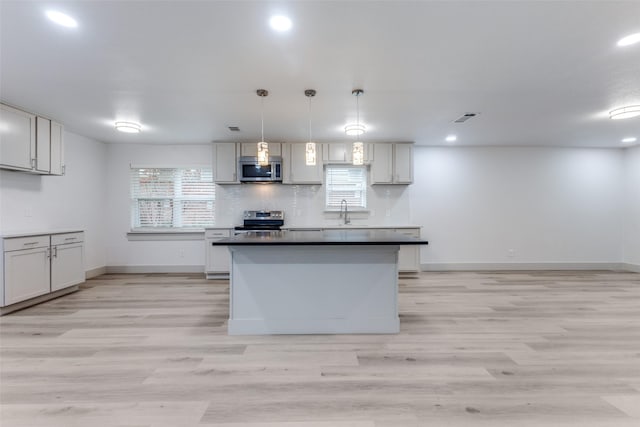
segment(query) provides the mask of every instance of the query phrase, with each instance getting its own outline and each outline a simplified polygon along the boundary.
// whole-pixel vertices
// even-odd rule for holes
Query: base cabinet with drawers
[[[215,246],[211,245],[212,241],[218,240],[230,237],[232,234],[232,230],[228,228],[207,228],[205,231],[205,274],[207,279],[226,278],[229,276],[231,260],[229,251],[226,246]]]
[[[416,245],[400,245],[400,248],[398,256],[398,271],[401,273],[416,273],[420,271],[420,246]],[[380,226],[372,226],[370,227],[364,227],[365,228],[384,230],[396,232],[405,235],[420,239],[420,227],[409,227],[395,228]],[[329,227],[322,228],[319,230],[347,230],[351,228],[348,225],[335,228]],[[361,227],[355,227],[352,229],[364,229]]]
[[[0,314],[4,314],[60,295],[77,289],[77,285],[85,281],[84,260],[84,234],[81,230],[76,232],[5,237],[1,238],[3,258],[0,267],[0,275],[2,279],[2,291],[0,295]]]
[[[205,233],[205,274],[207,279],[229,278],[231,260],[229,251],[227,246],[212,246],[211,242],[232,236],[234,231],[228,228],[206,228]],[[401,245],[398,256],[398,271],[401,273],[416,273],[420,271],[420,246],[412,245]],[[407,227],[395,228],[380,226],[366,227],[367,228],[387,230],[414,237],[420,238],[420,227]],[[351,227],[347,226],[335,227],[328,227],[294,227],[290,228],[284,227],[283,230],[312,231],[360,229],[364,227]]]

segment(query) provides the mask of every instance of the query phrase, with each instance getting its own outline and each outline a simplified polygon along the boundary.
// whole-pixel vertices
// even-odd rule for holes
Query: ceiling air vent
[[[239,132],[240,130],[241,129],[237,126],[229,126],[228,129],[233,132]]]
[[[454,121],[454,123],[463,123],[468,120],[478,115],[480,113],[466,113]]]

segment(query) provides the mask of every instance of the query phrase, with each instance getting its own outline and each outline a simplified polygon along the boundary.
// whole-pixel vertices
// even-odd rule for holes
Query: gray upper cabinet
[[[31,171],[35,168],[36,142],[36,116],[31,114],[0,103],[0,167],[8,169]]]
[[[236,143],[214,143],[214,159],[213,163],[214,167],[214,182],[218,183],[231,184],[239,183],[237,172],[237,160]]]
[[[283,183],[288,184],[323,184],[322,148],[322,144],[316,144],[316,165],[306,165],[306,143],[292,143],[290,144],[283,144],[283,158],[285,163],[285,167]]]
[[[413,183],[413,148],[411,143],[376,143],[371,145],[373,146],[373,160],[371,163],[371,184],[400,184],[404,185]]]
[[[0,103],[0,168],[11,169],[41,174],[64,175],[63,126],[50,120]]]
[[[252,142],[250,143],[240,143],[240,155],[242,156],[257,157],[257,142]],[[277,143],[269,142],[268,144],[269,156],[282,156],[282,152],[281,143]]]
[[[41,173],[49,173],[51,166],[51,121],[42,117],[36,117],[36,172]]]
[[[61,124],[51,121],[50,156],[50,175],[64,175],[66,168],[64,162],[63,126]]]

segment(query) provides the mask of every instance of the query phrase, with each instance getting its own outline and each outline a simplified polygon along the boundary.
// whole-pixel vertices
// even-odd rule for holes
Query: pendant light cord
[[[310,142],[312,141],[311,124],[311,97],[308,97],[309,101],[308,106],[309,127],[309,137],[308,142]]]
[[[262,135],[261,141],[264,142],[264,96],[261,96],[261,137]]]
[[[359,92],[356,96],[356,100],[357,108],[356,106],[357,114],[357,125],[359,129]],[[357,140],[357,137],[356,138]]]

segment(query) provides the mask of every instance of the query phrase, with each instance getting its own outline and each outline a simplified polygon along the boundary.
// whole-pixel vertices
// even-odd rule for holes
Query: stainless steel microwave
[[[269,158],[269,163],[266,165],[260,165],[258,161],[257,157],[246,157],[242,156],[239,161],[239,171],[240,181],[248,183],[271,182],[282,182],[282,159],[278,156],[273,156]]]

